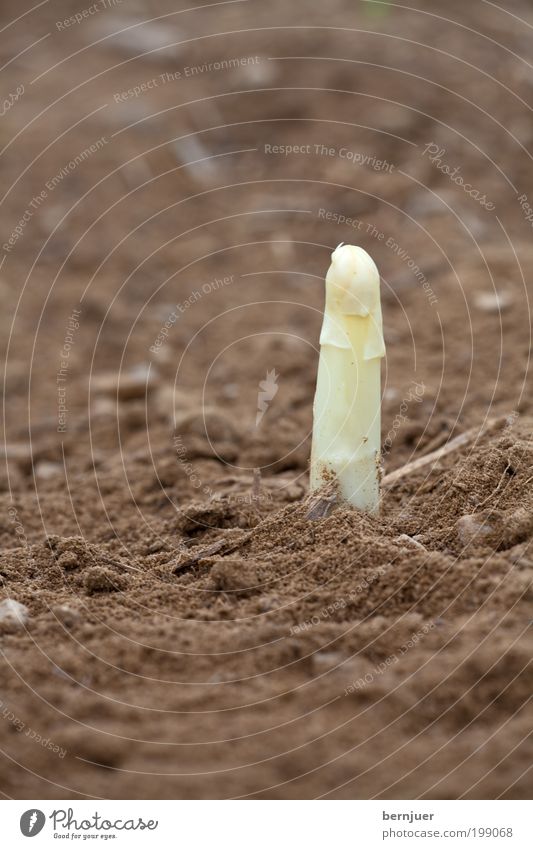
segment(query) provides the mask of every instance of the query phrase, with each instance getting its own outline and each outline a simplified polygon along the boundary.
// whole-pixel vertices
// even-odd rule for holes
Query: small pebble
[[[60,622],[68,628],[72,627],[80,618],[78,611],[67,605],[57,605],[52,608],[52,612]]]
[[[467,514],[462,517],[457,521],[456,526],[458,535],[461,542],[466,545],[474,540],[481,543],[485,538],[493,534],[494,530],[492,525],[478,516]]]
[[[166,549],[166,543],[161,540],[157,540],[149,544],[145,548],[145,555],[155,554],[162,551],[162,550]]]
[[[508,292],[502,291],[504,292],[486,292],[480,293],[475,296],[475,305],[483,311],[490,313],[498,313],[503,311],[513,304],[513,296]]]
[[[299,500],[302,498],[304,491],[302,487],[298,484],[293,484],[288,486],[281,489],[280,493],[282,496],[284,501],[290,502],[294,502]]]
[[[123,401],[129,401],[135,399],[144,398],[146,394],[155,389],[159,382],[159,376],[156,367],[143,363],[119,374],[114,372],[95,375],[91,380],[91,391],[98,395],[105,395],[118,398]]]
[[[400,535],[396,540],[401,543],[405,543],[417,548],[426,551],[425,546],[416,539],[404,533]]]
[[[332,668],[341,664],[342,664],[343,658],[340,652],[319,651],[312,655],[313,663],[319,667],[326,668]]]
[[[168,63],[168,57],[179,55],[183,49],[179,43],[182,38],[181,32],[167,23],[161,23],[112,14],[95,17],[91,19],[91,27],[94,34],[104,42],[105,48],[121,52],[126,55],[134,56],[140,61]]]
[[[225,397],[233,400],[239,396],[239,389],[238,384],[232,383],[227,383],[222,388],[222,392]]]
[[[96,397],[91,403],[91,416],[99,418],[109,418],[117,415],[117,408],[116,401],[108,397]],[[114,384],[115,390],[116,388],[116,384]]]
[[[35,473],[36,477],[42,480],[49,480],[54,478],[61,474],[63,470],[62,464],[51,462],[45,460],[41,460],[35,464]]]
[[[24,472],[28,472],[32,469],[33,458],[32,449],[29,444],[17,443],[7,443],[4,447],[5,454],[8,464],[15,464]]]
[[[12,599],[7,599],[0,603],[0,628],[3,630],[16,630],[25,626],[29,618],[29,611],[26,606]]]

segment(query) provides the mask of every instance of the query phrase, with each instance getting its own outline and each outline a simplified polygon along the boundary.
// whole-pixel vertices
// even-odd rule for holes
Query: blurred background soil
[[[2,3],[0,162],[2,176],[0,276],[5,456],[0,475],[0,790],[13,798],[523,798],[530,793],[533,460],[529,301],[533,271],[533,212],[533,2],[437,1],[409,6],[354,0],[192,3],[51,1],[37,6],[6,0]],[[308,519],[308,462],[324,278],[331,251],[341,241],[364,246],[380,267],[387,355],[383,368],[383,438],[385,474],[489,422],[481,437],[386,487],[379,518],[339,508],[320,521]],[[256,423],[262,381],[277,386],[264,416]]]

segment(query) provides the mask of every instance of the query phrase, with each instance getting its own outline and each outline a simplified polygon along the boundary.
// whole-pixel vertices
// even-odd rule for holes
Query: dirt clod
[[[211,569],[209,583],[212,589],[244,597],[251,595],[260,589],[260,578],[256,563],[236,558],[229,559],[221,560],[215,563]]]
[[[98,566],[92,566],[86,570],[83,578],[83,582],[86,592],[89,594],[101,592],[105,593],[123,591],[127,586],[127,578],[117,574],[113,571],[104,567]]]

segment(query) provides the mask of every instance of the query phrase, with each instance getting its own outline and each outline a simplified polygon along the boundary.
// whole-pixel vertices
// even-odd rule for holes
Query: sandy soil
[[[220,4],[109,3],[107,8],[53,0],[28,13],[30,3],[4,1],[1,15],[4,106],[0,127],[2,182],[1,321],[4,363],[6,456],[1,475],[0,623],[0,790],[13,798],[524,798],[530,793],[533,464],[529,296],[533,272],[532,207],[533,4],[526,2],[419,2],[419,9],[362,2],[232,2]],[[386,474],[473,429],[480,436],[385,487],[381,516],[373,518],[339,507],[322,519],[308,519],[308,456],[325,272],[332,249],[341,241],[361,244],[381,268],[387,356],[383,368],[383,443]],[[258,394],[268,373],[279,389],[257,425]]]

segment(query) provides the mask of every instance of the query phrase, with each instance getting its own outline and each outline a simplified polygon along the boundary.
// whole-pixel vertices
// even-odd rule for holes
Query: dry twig
[[[398,481],[415,471],[426,466],[436,462],[451,453],[457,450],[477,441],[481,436],[498,428],[507,423],[509,416],[501,416],[487,420],[485,424],[480,427],[474,427],[464,432],[436,450],[430,453],[411,461],[398,469],[394,470],[384,477],[382,482],[383,486],[388,487],[392,486]]]

